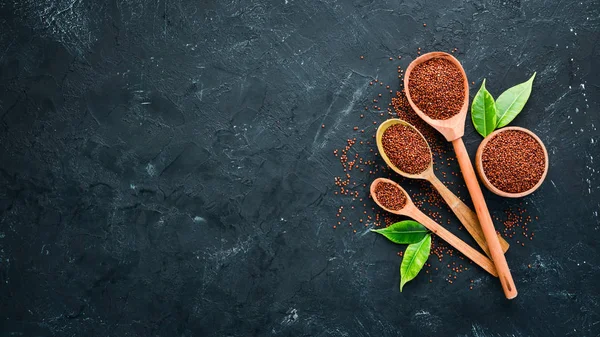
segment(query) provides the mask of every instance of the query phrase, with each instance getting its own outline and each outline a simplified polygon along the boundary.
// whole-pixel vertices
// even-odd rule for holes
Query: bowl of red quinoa
[[[492,192],[502,197],[515,198],[523,197],[532,193],[540,187],[548,173],[548,153],[542,141],[532,131],[519,127],[506,127],[495,131],[486,137],[479,146],[475,158],[478,175],[485,186]]]

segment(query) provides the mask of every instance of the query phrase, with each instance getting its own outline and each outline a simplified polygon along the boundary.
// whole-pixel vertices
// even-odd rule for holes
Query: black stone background
[[[0,5],[0,330],[3,336],[270,336],[596,336],[600,335],[599,262],[599,171],[600,9],[599,1],[329,1],[21,0],[1,0]],[[472,267],[452,284],[445,282],[446,269],[419,276],[400,293],[397,251],[404,249],[360,228],[356,234],[346,227],[334,229],[336,208],[350,202],[334,194],[333,177],[344,174],[332,149],[343,147],[348,136],[370,137],[375,130],[372,120],[384,120],[375,113],[362,120],[357,116],[381,89],[367,85],[375,77],[399,89],[396,65],[407,66],[419,46],[425,51],[458,49],[457,54],[476,90],[484,77],[494,96],[537,71],[532,98],[513,124],[530,128],[542,138],[550,153],[550,172],[541,189],[522,200],[508,200],[486,193],[490,210],[495,215],[522,202],[530,214],[541,218],[529,226],[537,236],[523,248],[514,243],[507,256],[520,294],[514,301],[505,301],[498,281]],[[472,156],[481,140],[467,120],[465,141]],[[454,178],[452,189],[466,195],[460,179]],[[457,232],[457,219],[446,213],[452,231]],[[422,185],[406,181],[402,183],[415,193]],[[352,131],[355,124],[366,130],[363,136]],[[384,107],[390,100],[389,92],[381,100]],[[468,290],[470,279],[477,280],[473,290]],[[432,258],[432,267],[445,265]]]

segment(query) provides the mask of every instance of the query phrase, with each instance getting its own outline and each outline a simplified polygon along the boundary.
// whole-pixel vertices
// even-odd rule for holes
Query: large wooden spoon
[[[409,103],[415,112],[426,122],[441,133],[447,140],[452,142],[459,164],[478,217],[494,263],[498,272],[505,296],[509,299],[515,298],[518,293],[510,271],[490,215],[466,148],[462,139],[469,100],[469,86],[467,77],[462,66],[458,60],[449,54],[441,52],[431,52],[423,55],[412,61],[406,70],[404,80],[405,93]],[[432,119],[427,115],[412,101],[410,91],[410,76],[413,69],[418,65],[434,58],[440,58],[448,60],[458,68],[463,75],[464,101],[459,113],[448,119],[442,120]]]
[[[429,181],[442,197],[460,221],[482,249],[488,257],[492,258],[477,216],[471,209],[454,194],[438,179],[434,173],[433,166],[433,160],[431,150],[426,140],[423,136],[414,126],[407,122],[399,119],[389,119],[382,123],[379,127],[376,134],[376,140],[379,152],[381,156],[389,167],[397,173],[405,177],[413,179],[421,179]],[[428,167],[423,171],[416,174],[411,174],[403,171],[398,167],[392,163],[384,150],[382,140],[385,130],[391,126],[397,124],[401,124],[411,128],[416,131],[427,145],[431,159]],[[508,250],[510,244],[498,235],[504,253]]]
[[[371,184],[370,189],[370,193],[374,201],[383,209],[388,212],[409,217],[415,220],[434,233],[475,263],[494,276],[498,277],[496,269],[492,261],[485,256],[437,223],[417,208],[412,201],[404,189],[398,183],[386,178],[376,178]],[[406,198],[406,204],[400,209],[390,209],[383,205],[377,197],[376,188],[379,183],[389,183],[398,188],[399,193],[403,193]]]

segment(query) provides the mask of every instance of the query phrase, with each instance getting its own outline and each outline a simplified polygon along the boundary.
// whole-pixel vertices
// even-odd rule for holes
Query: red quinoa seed
[[[379,182],[375,188],[375,192],[378,202],[385,207],[392,210],[400,210],[406,205],[407,199],[403,191],[399,189],[396,185],[386,182]]]
[[[409,82],[409,86],[411,98],[416,106],[424,113],[433,119],[440,120],[448,119],[459,113],[464,101],[464,89],[463,84],[464,78],[460,70],[453,63],[448,60],[440,58],[434,58],[415,66],[410,75]]]
[[[422,172],[430,166],[431,162],[431,153],[426,142],[416,130],[409,126],[401,124],[396,124],[387,128],[384,132],[382,138],[382,144],[385,152],[392,163],[402,171],[411,174],[417,174]]]

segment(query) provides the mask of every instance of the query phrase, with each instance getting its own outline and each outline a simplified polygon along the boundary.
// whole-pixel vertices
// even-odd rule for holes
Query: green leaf
[[[424,236],[428,233],[427,229],[416,221],[408,220],[398,222],[391,225],[386,228],[374,230],[370,230],[383,235],[391,241],[398,244],[409,244],[416,243],[422,240]]]
[[[404,254],[400,269],[400,277],[401,279],[400,288],[401,293],[404,285],[416,277],[428,258],[430,253],[431,243],[431,234],[427,234],[421,241],[409,245]]]
[[[528,81],[527,81],[510,88],[501,94],[496,101],[496,106],[497,122],[496,129],[507,125],[520,113],[527,101],[532,91],[532,85],[536,74],[535,72]]]
[[[478,133],[484,137],[493,132],[496,127],[496,106],[493,97],[485,88],[485,80],[484,78],[482,85],[473,100],[471,108],[471,115],[473,124]]]

